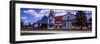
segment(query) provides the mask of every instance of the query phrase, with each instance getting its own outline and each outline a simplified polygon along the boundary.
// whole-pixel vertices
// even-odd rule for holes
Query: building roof
[[[41,23],[48,23],[48,17],[47,16],[43,16],[42,20],[41,18]]]
[[[54,17],[54,11],[51,10],[49,16],[50,17]]]
[[[41,19],[34,23],[48,23],[48,17],[44,15],[42,18],[43,19]]]
[[[67,13],[67,14],[63,16],[63,20],[72,20],[76,18],[74,14]]]

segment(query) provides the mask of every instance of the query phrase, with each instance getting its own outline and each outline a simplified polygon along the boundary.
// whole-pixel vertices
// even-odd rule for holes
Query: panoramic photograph
[[[88,33],[89,31],[89,34],[92,30],[92,11],[84,10],[74,10],[60,9],[48,9],[34,8],[20,8],[20,20],[21,32],[20,30],[22,36],[23,35],[41,35],[54,34],[58,34],[67,33],[65,34],[72,33]]]

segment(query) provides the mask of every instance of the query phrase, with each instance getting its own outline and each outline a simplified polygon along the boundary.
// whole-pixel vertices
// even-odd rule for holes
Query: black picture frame
[[[71,40],[82,39],[86,39],[97,38],[97,6],[95,5],[87,5],[73,4],[68,4],[56,3],[42,2],[35,2],[21,1],[10,1],[10,43],[21,43],[34,42],[41,42],[54,41],[67,40]],[[41,4],[48,5],[52,5],[65,6],[69,6],[82,7],[86,7],[95,8],[95,17],[96,15],[95,20],[95,25],[96,29],[95,27],[96,33],[95,31],[95,36],[88,37],[84,37],[72,38],[65,38],[53,39],[39,40],[34,40],[20,41],[16,41],[15,38],[16,38],[15,33],[16,32],[15,29],[15,11],[16,13],[15,9],[15,5],[16,3],[20,3],[31,4]]]

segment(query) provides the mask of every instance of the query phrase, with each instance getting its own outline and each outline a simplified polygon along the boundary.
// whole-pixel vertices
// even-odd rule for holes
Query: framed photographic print
[[[10,1],[10,42],[13,43],[18,43],[33,42],[51,41],[64,40],[68,40],[81,39],[96,38],[97,38],[97,6],[95,5],[85,5],[69,4],[54,3],[40,2],[33,2],[17,1]]]

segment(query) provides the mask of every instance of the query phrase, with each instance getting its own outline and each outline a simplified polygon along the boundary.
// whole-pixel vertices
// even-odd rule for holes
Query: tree
[[[76,25],[80,27],[81,30],[83,27],[84,26],[88,25],[87,24],[87,20],[84,12],[82,11],[78,11],[76,15]]]
[[[23,21],[21,21],[21,27],[23,27]]]
[[[91,29],[92,27],[92,18],[89,18],[88,24],[88,28]]]
[[[28,26],[29,28],[31,25],[31,23],[29,23]]]

